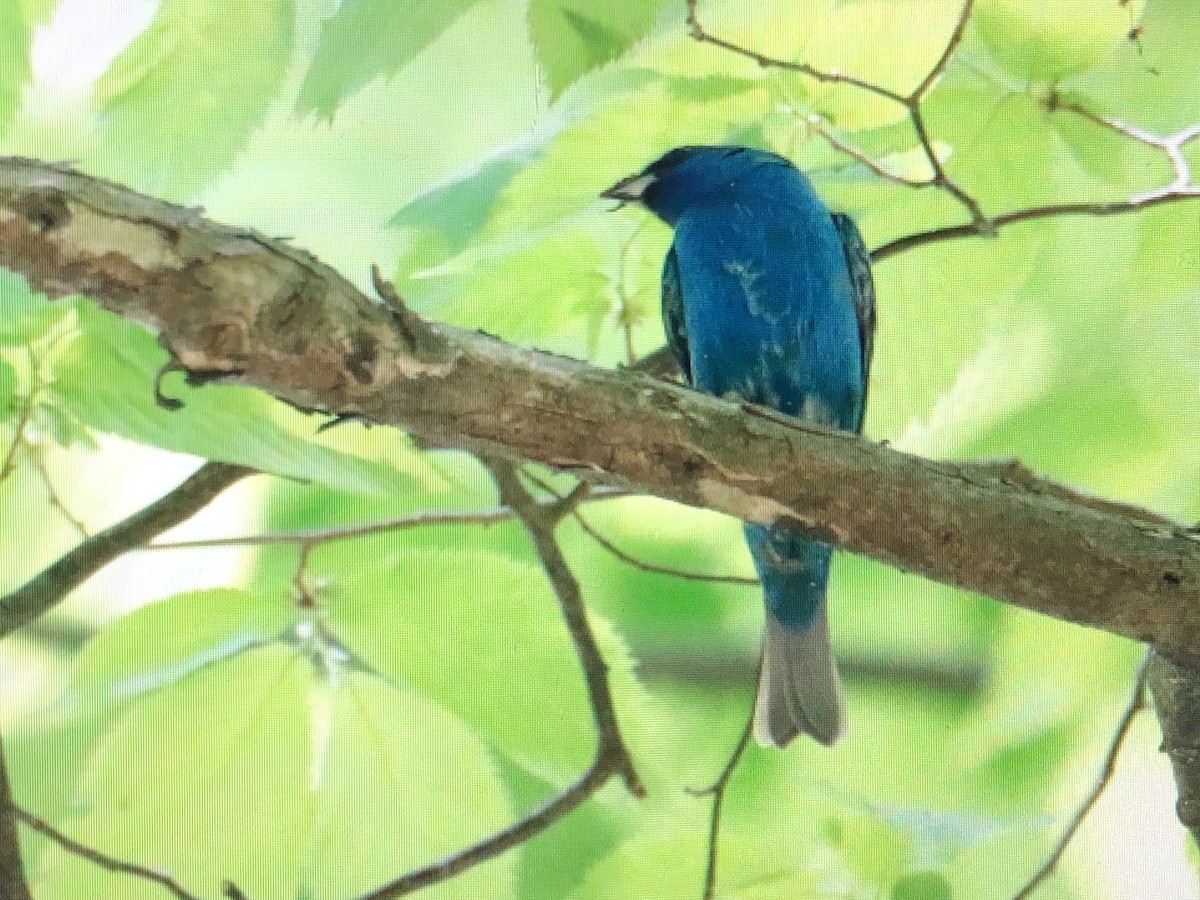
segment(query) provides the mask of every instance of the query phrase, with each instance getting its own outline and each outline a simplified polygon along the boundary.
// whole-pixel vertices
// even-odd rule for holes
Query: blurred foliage
[[[794,158],[832,206],[854,213],[871,245],[964,220],[964,209],[943,193],[890,183],[827,144],[812,127],[815,116],[892,171],[925,178],[930,168],[899,104],[861,90],[762,67],[688,37],[683,0],[343,0],[162,0],[145,30],[109,47],[102,22],[74,38],[80,59],[102,72],[82,98],[65,96],[41,42],[81,0],[0,2],[0,152],[72,160],[86,171],[205,208],[212,217],[291,237],[359,281],[379,261],[422,313],[609,366],[661,346],[657,279],[668,230],[634,211],[612,214],[596,193],[678,143],[736,141],[767,147]],[[100,587],[86,586],[49,622],[85,621],[99,632],[78,652],[31,633],[0,646],[9,761],[21,800],[85,843],[164,870],[208,896],[228,877],[254,897],[345,897],[478,840],[562,790],[590,763],[595,739],[580,673],[554,599],[519,528],[512,524],[387,531],[312,548],[299,575],[296,545],[263,546],[203,591],[185,591],[154,569],[156,603],[120,616]],[[750,750],[730,785],[722,837],[720,896],[990,900],[1012,893],[1039,862],[1122,706],[1137,649],[1128,642],[1005,607],[855,558],[838,559],[832,587],[834,641],[846,655],[981,666],[992,675],[982,692],[850,677],[851,736],[835,749]],[[1185,519],[1199,516],[1200,203],[1105,219],[1050,218],[894,256],[876,266],[880,316],[867,434],[933,457],[1018,456],[1046,475]],[[246,463],[276,474],[220,532],[326,527],[424,511],[489,508],[497,501],[483,471],[460,453],[418,450],[402,435],[349,423],[317,436],[317,421],[239,387],[164,384],[185,406],[172,414],[154,404],[153,379],[166,356],[149,335],[77,298],[46,304],[12,276],[0,275],[0,463],[0,531],[0,586],[19,585],[78,538],[47,490],[97,528],[116,520],[130,488],[167,490],[167,470],[126,463],[114,436],[180,454]],[[712,781],[743,725],[752,688],[747,678],[640,679],[638,661],[679,653],[720,660],[752,658],[761,621],[756,588],[646,573],[606,554],[569,518],[558,532],[606,650],[625,734],[651,795],[638,804],[613,783],[544,835],[422,896],[548,898],[699,896],[709,807],[684,791]],[[922,108],[945,171],[993,214],[1035,204],[1129,197],[1171,181],[1163,155],[1043,101],[1050,94],[1164,134],[1194,122],[1200,5],[1172,0],[980,0],[963,42]],[[912,91],[940,55],[961,8],[951,0],[703,0],[704,26],[762,52]],[[705,574],[750,574],[737,522],[647,497],[585,505],[583,516],[620,547],[652,562]],[[104,872],[34,837],[27,843],[38,897],[157,897],[151,886]],[[1038,899],[1106,897],[1103,869],[1084,859],[1047,882]],[[179,569],[204,569],[204,553],[180,550]]]

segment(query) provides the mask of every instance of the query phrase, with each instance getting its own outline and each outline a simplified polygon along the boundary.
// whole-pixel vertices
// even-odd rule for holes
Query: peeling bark
[[[372,301],[317,259],[280,241],[206,221],[197,210],[181,208],[55,165],[0,158],[0,262],[52,296],[84,293],[118,314],[145,323],[188,371],[260,388],[302,409],[355,415],[405,429],[423,444],[538,461],[598,482],[616,484],[766,524],[782,522],[899,568],[1055,616],[1147,642],[1178,663],[1195,667],[1200,626],[1200,545],[1195,534],[1151,513],[1084,495],[1040,479],[1015,463],[972,465],[924,460],[848,435],[800,423],[769,411],[715,399],[640,373],[600,370],[580,362],[516,347],[491,337],[396,314],[394,307]]]

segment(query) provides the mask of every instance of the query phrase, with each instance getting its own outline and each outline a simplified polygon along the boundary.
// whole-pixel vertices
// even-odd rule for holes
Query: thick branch
[[[160,499],[113,526],[85,540],[21,587],[0,599],[0,638],[37,618],[59,602],[73,589],[105,565],[171,527],[191,517],[232,484],[254,471],[242,466],[210,462],[200,467],[193,475]]]
[[[1163,732],[1162,749],[1171,760],[1178,792],[1176,812],[1181,823],[1190,830],[1195,840],[1200,844],[1200,678],[1194,670],[1178,666],[1168,660],[1156,655],[1151,660],[1148,671],[1148,681]]]
[[[1200,545],[1195,534],[1147,514],[1070,493],[1014,466],[980,466],[934,462],[633,373],[604,371],[579,362],[513,347],[489,336],[428,323],[413,347],[388,309],[367,299],[337,273],[286,244],[208,222],[195,213],[58,167],[12,159],[0,161],[0,263],[53,294],[86,293],[121,315],[148,323],[188,368],[229,373],[230,380],[257,387],[300,407],[352,414],[410,430],[422,443],[534,461],[754,522],[786,524],[837,546],[928,577],[1063,618],[1152,643],[1166,656],[1196,665],[1195,636],[1200,630]]]

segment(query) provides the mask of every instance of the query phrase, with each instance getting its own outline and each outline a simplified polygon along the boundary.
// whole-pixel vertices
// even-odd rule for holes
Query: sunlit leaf
[[[528,9],[531,39],[552,96],[557,96],[578,78],[595,68],[619,57],[650,30],[667,0],[602,0],[596,3],[585,0],[532,0]]]
[[[76,418],[90,427],[178,452],[247,465],[269,472],[318,481],[345,490],[367,492],[394,490],[428,475],[438,482],[440,478],[413,454],[402,466],[361,458],[325,447],[316,435],[317,421],[293,411],[260,392],[244,388],[214,385],[190,391],[168,379],[163,389],[169,394],[183,396],[183,408],[174,411],[159,407],[154,398],[155,374],[166,358],[153,339],[140,328],[84,303],[79,306],[80,332],[57,366],[51,396]]]
[[[4,132],[9,120],[19,105],[22,89],[30,77],[28,52],[31,32],[20,4],[10,2],[0,5],[0,135]]]
[[[408,0],[400,4],[392,0],[346,0],[324,25],[318,49],[301,88],[297,106],[299,113],[313,112],[325,118],[331,118],[342,100],[375,77],[394,75],[479,0]]]
[[[96,102],[105,115],[105,135],[112,146],[117,174],[141,189],[173,197],[188,197],[230,165],[266,112],[283,78],[292,53],[294,0],[264,0],[248,4],[234,0],[164,0],[154,21],[116,60],[96,85]]]
[[[1123,3],[1092,0],[1064,0],[1054,3],[1044,3],[1039,0],[979,0],[973,16],[978,33],[996,58],[1015,75],[1051,81],[1086,70],[1100,61],[1116,42],[1125,38],[1140,16],[1144,4],[1143,0],[1131,0]]]
[[[511,562],[505,557],[464,547],[449,566],[446,554],[410,551],[395,556],[386,568],[376,564],[367,572],[347,574],[334,582],[331,621],[343,641],[376,670],[399,679],[459,714],[472,728],[525,767],[557,783],[582,771],[594,753],[596,737],[579,664],[555,599],[539,570]],[[635,711],[640,693],[630,671],[630,662],[620,642],[603,621],[593,616],[616,692]],[[626,723],[627,735],[637,735],[637,717]]]

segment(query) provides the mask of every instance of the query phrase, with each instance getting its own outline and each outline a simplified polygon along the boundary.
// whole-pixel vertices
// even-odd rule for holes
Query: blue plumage
[[[646,206],[676,230],[663,272],[663,317],[668,341],[687,379],[700,390],[766,406],[816,423],[852,431],[861,430],[874,328],[874,298],[867,252],[851,219],[828,211],[804,175],[779,155],[742,147],[682,147],[605,192],[605,196]],[[831,549],[781,530],[748,523],[745,534],[764,589],[767,625],[754,728],[760,743],[784,746],[800,731],[829,744],[842,732],[844,717],[836,670],[830,651],[824,603]]]

